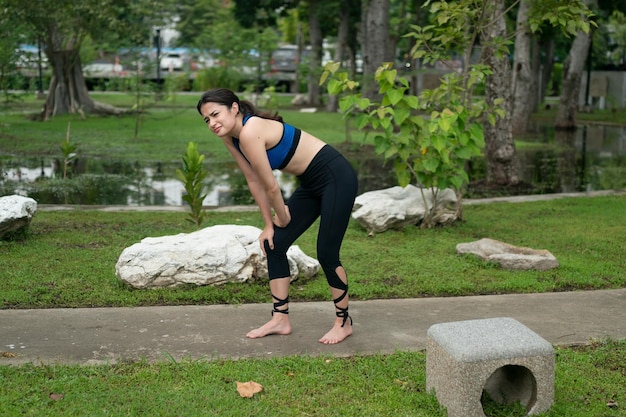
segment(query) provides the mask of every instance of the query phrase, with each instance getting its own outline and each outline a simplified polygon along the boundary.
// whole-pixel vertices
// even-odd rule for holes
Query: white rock
[[[174,287],[187,284],[202,285],[217,285],[229,282],[241,282],[267,277],[267,262],[261,250],[258,239],[261,230],[252,226],[228,225],[217,225],[186,234],[158,237],[149,237],[125,249],[120,256],[116,264],[116,274],[118,278],[134,288],[147,288]],[[307,256],[296,245],[288,250],[291,278],[296,279],[301,272],[308,277],[315,275],[319,270],[319,263],[314,259]]]
[[[518,247],[492,239],[484,238],[474,242],[456,244],[456,250],[458,254],[472,254],[477,256],[483,260],[497,263],[501,268],[513,270],[547,270],[559,267],[557,259],[547,250],[540,250],[523,247]]]
[[[6,196],[0,197],[0,238],[6,234],[29,226],[32,219],[37,209],[37,203],[34,199],[17,195]]]
[[[397,186],[381,190],[371,191],[357,196],[351,216],[370,233],[379,233],[391,229],[396,229],[411,225],[419,224],[433,207],[433,191],[437,192],[437,207],[432,218],[434,223],[446,224],[456,220],[456,208],[458,204],[455,192],[450,189],[439,190],[435,189],[422,189],[410,184],[405,187]]]

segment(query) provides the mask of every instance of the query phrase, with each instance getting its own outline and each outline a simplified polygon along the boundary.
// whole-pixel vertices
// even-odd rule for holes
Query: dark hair
[[[283,118],[277,112],[273,114],[259,111],[252,103],[246,100],[240,100],[234,92],[225,88],[214,88],[204,93],[201,97],[197,105],[197,109],[200,114],[202,105],[209,102],[216,103],[231,107],[234,102],[238,103],[240,113],[245,115],[248,114],[276,121],[283,122]]]

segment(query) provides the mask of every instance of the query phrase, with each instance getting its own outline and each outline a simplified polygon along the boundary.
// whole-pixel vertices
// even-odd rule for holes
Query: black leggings
[[[291,217],[290,223],[284,228],[274,226],[274,250],[270,249],[266,240],[265,247],[267,254],[269,277],[271,279],[290,277],[289,263],[286,253],[290,246],[321,216],[317,242],[317,257],[331,287],[347,290],[347,285],[337,276],[336,269],[341,265],[339,252],[347,228],[357,191],[357,179],[355,171],[347,160],[338,151],[326,144],[314,158],[303,174],[299,176],[300,184],[286,203],[289,209]]]

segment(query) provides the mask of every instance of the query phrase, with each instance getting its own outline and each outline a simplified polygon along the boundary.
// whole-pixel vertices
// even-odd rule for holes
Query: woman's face
[[[211,102],[207,102],[202,105],[200,109],[205,122],[212,132],[219,137],[228,136],[236,136],[234,130],[237,126],[237,122],[236,117],[239,111],[237,103],[233,103],[230,107],[222,104]]]

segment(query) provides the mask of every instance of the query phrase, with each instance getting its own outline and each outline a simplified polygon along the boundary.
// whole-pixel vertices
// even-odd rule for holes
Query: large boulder
[[[367,192],[357,196],[351,216],[371,234],[383,232],[390,229],[399,229],[409,225],[416,225],[421,223],[425,217],[433,208],[436,193],[436,207],[430,219],[430,226],[440,224],[448,224],[456,221],[459,213],[456,193],[450,189],[437,190],[428,188],[422,189],[410,184],[405,187],[397,186],[385,189]]]
[[[37,203],[34,199],[17,195],[6,196],[0,197],[0,240],[9,233],[16,232],[29,226],[34,215],[37,209]]]
[[[217,225],[190,233],[159,237],[149,237],[125,249],[121,254],[116,264],[116,274],[118,278],[134,288],[149,288],[174,287],[187,284],[204,285],[217,285],[229,282],[241,282],[268,277],[266,260],[261,250],[258,239],[261,230],[252,226],[230,225]],[[292,281],[301,274],[307,277],[314,276],[320,269],[319,261],[308,256],[296,246],[292,246],[288,252]]]
[[[483,260],[497,263],[502,268],[512,270],[547,270],[559,267],[557,259],[547,250],[540,250],[524,247],[519,247],[488,238],[484,238],[474,242],[461,243],[456,246],[456,250],[458,254],[473,254]]]

